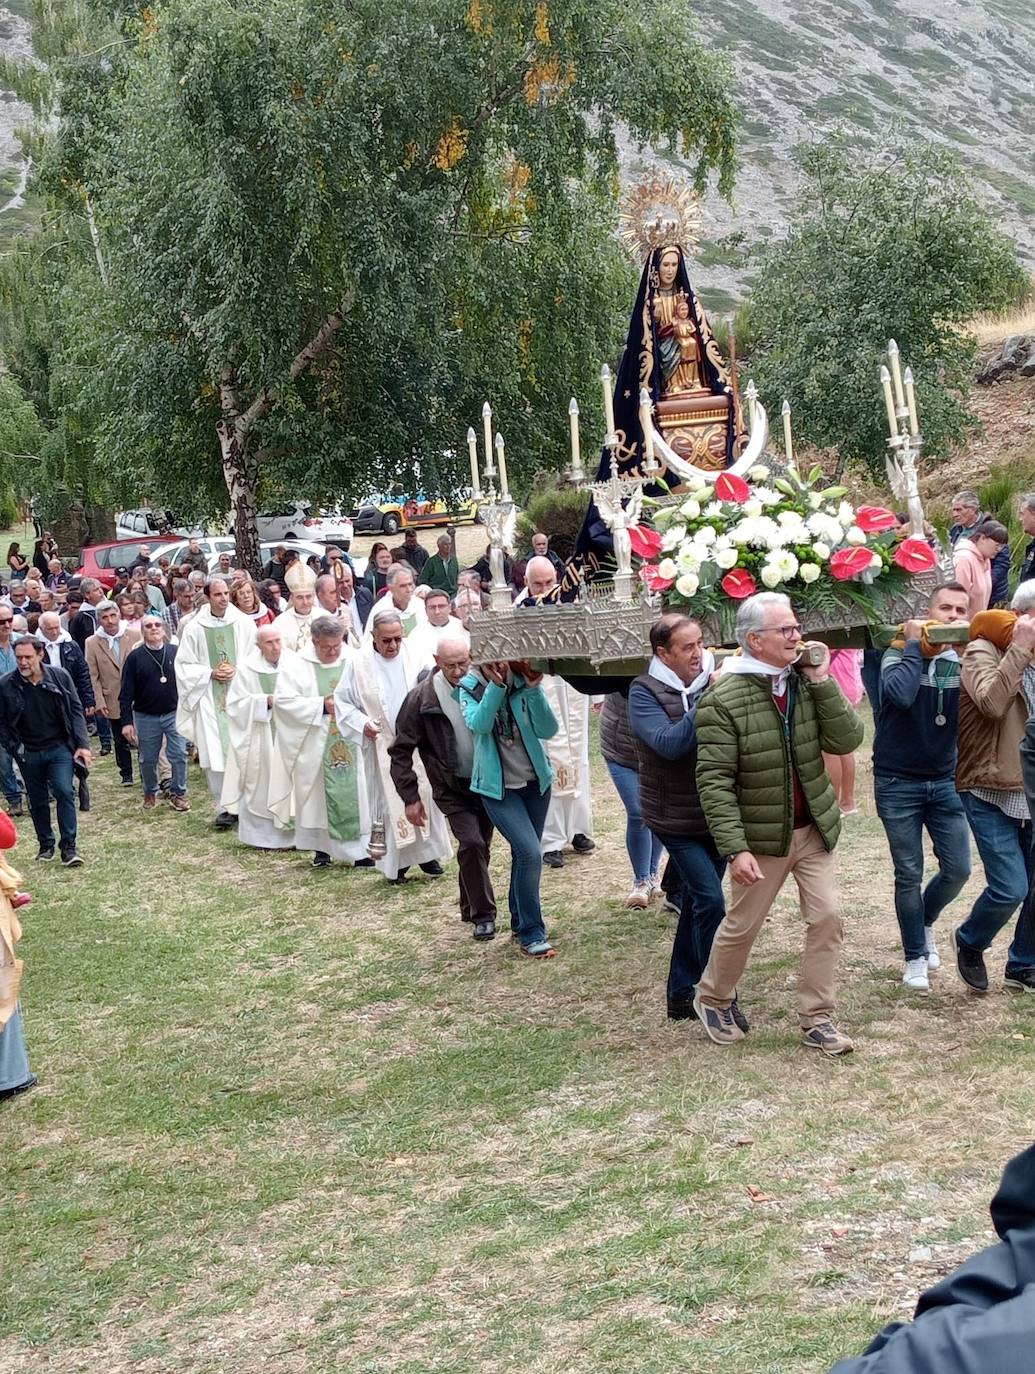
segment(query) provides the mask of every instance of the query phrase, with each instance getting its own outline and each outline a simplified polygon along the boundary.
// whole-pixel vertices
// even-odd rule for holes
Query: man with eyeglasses
[[[718,853],[729,861],[733,900],[717,932],[693,1004],[711,1040],[724,1046],[738,1042],[746,1033],[731,1009],[755,939],[789,875],[794,877],[806,926],[805,945],[798,981],[798,1007],[802,1043],[832,1057],[852,1051],[854,1043],[834,1026],[835,976],[844,935],[835,886],[834,850],[841,830],[840,808],[821,755],[852,753],[863,741],[863,726],[829,673],[829,652],[815,665],[798,665],[801,629],[787,596],[763,592],[741,603],[735,630],[741,653],[726,660],[719,680],[704,694],[697,712],[697,782],[702,807]]]

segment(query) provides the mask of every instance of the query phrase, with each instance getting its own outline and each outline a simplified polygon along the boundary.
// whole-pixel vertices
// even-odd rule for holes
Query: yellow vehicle
[[[356,534],[382,533],[394,536],[400,529],[481,523],[478,508],[474,501],[448,502],[440,498],[435,499],[399,495],[391,498],[371,496],[349,514]]]

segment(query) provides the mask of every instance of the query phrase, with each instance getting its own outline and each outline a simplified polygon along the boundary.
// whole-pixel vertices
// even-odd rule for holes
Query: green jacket
[[[789,725],[773,700],[771,679],[755,674],[724,674],[702,697],[697,714],[697,786],[711,835],[721,855],[730,856],[746,850],[758,855],[785,856],[789,851],[793,830],[792,758],[812,817],[829,851],[837,844],[841,824],[839,804],[823,763],[822,753],[849,754],[863,742],[863,725],[832,678],[815,685],[797,673],[790,674],[791,705]]]
[[[446,591],[453,598],[457,593],[458,587],[459,565],[456,556],[444,560],[437,552],[427,560],[418,580],[419,584]]]

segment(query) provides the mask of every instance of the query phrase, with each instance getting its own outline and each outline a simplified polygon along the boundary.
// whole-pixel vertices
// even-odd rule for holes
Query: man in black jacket
[[[367,621],[373,605],[373,594],[364,582],[356,582],[352,568],[345,565],[341,571],[338,581],[338,587],[341,609],[357,639],[362,640]]]
[[[829,1374],[1019,1374],[1032,1368],[1032,1349],[1035,1344],[1035,1149],[1033,1145],[1010,1161],[989,1211],[1000,1242],[978,1253],[920,1297],[912,1323],[893,1323],[880,1333],[862,1356],[839,1362]]]
[[[1019,573],[1018,584],[1035,577],[1035,527],[1035,492],[1028,492],[1021,495],[1019,502],[1019,520],[1024,533],[1030,538],[1025,548]]]
[[[495,936],[496,904],[488,867],[492,825],[479,797],[469,789],[475,746],[454,690],[471,667],[470,648],[466,636],[444,636],[435,655],[436,668],[408,693],[398,714],[394,742],[390,748],[392,782],[405,805],[407,818],[413,826],[426,825],[426,811],[420,799],[418,778],[413,766],[413,751],[417,748],[430,784],[432,797],[444,815],[458,843],[461,920],[473,924],[473,937],[482,942]]]
[[[28,635],[14,646],[18,670],[0,679],[0,743],[18,760],[26,785],[30,811],[39,844],[38,860],[47,861],[54,859],[55,846],[49,799],[53,792],[56,804],[62,862],[69,867],[83,864],[76,850],[77,822],[73,788],[74,763],[90,768],[91,756],[83,707],[71,677],[64,669],[43,664],[43,643]]]

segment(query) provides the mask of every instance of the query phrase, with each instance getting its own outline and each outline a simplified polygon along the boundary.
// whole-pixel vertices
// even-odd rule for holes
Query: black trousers
[[[496,903],[489,871],[490,844],[494,827],[477,796],[471,794],[469,807],[446,815],[447,821],[458,845],[458,856],[461,917],[464,922],[494,921],[496,917]]]
[[[112,733],[114,753],[120,776],[124,779],[132,780],[133,772],[132,751],[122,732],[123,725],[129,725],[133,724],[132,717],[125,720],[121,718],[107,718]]]

